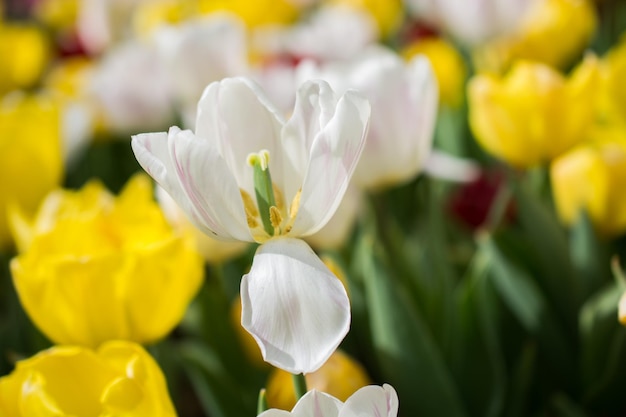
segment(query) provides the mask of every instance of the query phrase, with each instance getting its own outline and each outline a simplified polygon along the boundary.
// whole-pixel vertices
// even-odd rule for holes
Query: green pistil
[[[253,170],[254,185],[257,203],[259,210],[260,216],[264,229],[270,236],[274,236],[274,227],[272,223],[270,212],[270,208],[276,205],[271,177],[269,169],[269,152],[265,149],[256,154],[250,154],[248,157],[248,164],[252,166]]]

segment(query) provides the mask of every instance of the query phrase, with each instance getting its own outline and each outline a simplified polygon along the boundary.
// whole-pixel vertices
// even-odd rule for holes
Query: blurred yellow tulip
[[[0,379],[0,415],[8,417],[67,417],[71,416],[168,417],[175,417],[176,413],[170,400],[164,376],[154,359],[141,347],[133,343],[122,341],[112,341],[103,345],[96,351],[74,346],[61,346],[53,347],[19,363],[11,374]]]
[[[294,22],[297,18],[300,10],[294,4],[288,0],[257,0],[252,2],[245,0],[199,0],[199,8],[201,13],[206,14],[216,12],[229,12],[235,14],[245,22],[248,27],[252,28],[264,25],[277,24],[289,24]]]
[[[0,248],[6,247],[12,242],[6,218],[8,205],[19,206],[21,210],[30,214],[35,211],[41,199],[50,191],[60,185],[63,169],[61,146],[61,119],[59,106],[47,97],[26,96],[16,92],[0,100]]]
[[[569,224],[576,222],[581,211],[585,210],[598,230],[605,235],[617,235],[626,231],[626,195],[623,191],[626,180],[626,126],[605,126],[596,128],[591,136],[592,140],[577,147],[553,161],[551,168],[551,179],[557,212],[564,223]]]
[[[377,25],[382,38],[386,38],[393,34],[398,30],[404,19],[404,10],[402,0],[327,0],[326,3],[333,5],[345,5],[366,11],[373,18]]]
[[[518,29],[511,35],[488,43],[476,51],[476,65],[481,70],[492,70],[498,72],[505,70],[518,59],[538,61],[557,68],[563,68],[572,63],[577,57],[589,44],[597,26],[597,18],[593,2],[589,0],[542,0],[533,2]]]
[[[99,182],[91,182],[76,192],[59,190],[50,194],[42,204],[37,216],[30,222],[18,213],[12,212],[11,222],[21,254],[11,261],[11,272],[22,305],[36,326],[55,343],[95,347],[108,340],[121,339],[148,344],[163,337],[182,319],[188,304],[199,288],[203,275],[203,261],[196,251],[194,239],[189,236],[175,232],[168,223],[156,202],[152,198],[152,184],[146,176],[134,176],[117,199],[108,193]]]
[[[605,112],[602,116],[610,120],[626,121],[626,90],[624,87],[624,80],[626,80],[626,38],[624,38],[621,43],[613,47],[604,58],[602,61],[603,75],[603,103]]]
[[[467,74],[466,66],[463,58],[453,45],[442,38],[434,37],[419,39],[405,48],[403,54],[408,61],[417,54],[421,54],[426,56],[430,62],[438,82],[440,103],[452,107],[457,107],[461,105],[463,98],[465,81]]]
[[[37,19],[53,29],[58,30],[71,30],[75,24],[78,16],[79,4],[79,0],[42,0],[34,3],[34,8],[33,12]]]
[[[139,3],[133,14],[132,21],[134,31],[141,36],[147,36],[160,26],[166,24],[176,24],[192,17],[198,13],[196,1],[188,0],[154,0],[152,1]]]
[[[346,401],[356,390],[372,383],[362,365],[338,349],[319,370],[305,375],[308,390],[314,389],[331,395],[342,401]],[[266,394],[269,407],[287,410],[291,410],[296,403],[296,399],[293,386],[292,375],[286,371],[276,368],[270,375]]]
[[[12,90],[29,87],[38,81],[48,63],[50,57],[49,44],[42,30],[33,25],[13,23],[9,24],[0,22],[0,56],[4,57],[0,61],[0,95]]]
[[[593,121],[596,89],[599,85],[599,73],[597,59],[592,56],[588,56],[567,79],[550,67],[539,63],[525,62],[518,62],[505,77],[501,78],[489,75],[479,75],[472,78],[468,86],[469,120],[472,131],[479,143],[486,151],[516,167],[525,168],[550,160],[564,152],[584,139],[586,132]]]

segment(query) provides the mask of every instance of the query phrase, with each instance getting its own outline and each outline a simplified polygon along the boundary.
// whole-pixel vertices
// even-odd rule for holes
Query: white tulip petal
[[[311,149],[308,170],[302,186],[302,192],[297,216],[290,234],[294,236],[305,236],[314,233],[323,227],[330,219],[340,203],[363,149],[370,116],[370,106],[367,100],[352,91],[348,91],[339,101],[334,117],[323,129],[315,140]]]
[[[261,350],[264,360],[275,366],[295,374],[313,372],[323,364],[339,345],[349,330],[350,322],[350,307],[347,295],[343,286],[304,241],[284,237],[271,240],[259,247],[249,273],[243,277],[241,284],[242,314],[242,326],[253,335]]]
[[[304,395],[296,404],[291,413],[291,417],[337,417],[341,408],[344,404],[334,397],[328,394],[314,390],[311,390]]]
[[[132,137],[131,146],[137,160],[142,167],[173,199],[178,202],[186,213],[191,217],[200,217],[195,212],[195,208],[188,199],[183,189],[178,180],[172,159],[171,159],[168,148],[168,133],[164,132],[148,133],[136,135]],[[171,128],[170,131],[177,132],[178,128]],[[202,229],[209,228],[205,224]]]
[[[287,201],[291,201],[302,185],[308,165],[309,153],[318,134],[330,121],[334,115],[337,101],[331,87],[324,81],[308,81],[301,85],[296,94],[295,108],[291,117],[285,125],[282,131],[282,143],[285,159],[285,171],[284,191]]]
[[[276,409],[269,409],[258,415],[257,417],[290,417],[293,415],[289,412],[284,410]]]
[[[198,200],[191,200],[180,179],[189,177],[188,172],[181,176],[177,175],[177,164],[170,152],[170,142],[175,142],[192,134],[188,132],[181,132],[179,128],[173,127],[168,134],[164,132],[140,134],[133,137],[131,144],[136,158],[145,171],[156,180],[181,207],[198,228],[207,234],[226,239],[251,240],[247,227],[243,230],[248,234],[236,238],[241,234],[238,227],[230,227],[238,231],[233,234],[220,223],[219,218],[212,217],[207,214],[207,209],[198,205]],[[208,179],[220,184],[220,188],[228,189],[228,185],[236,187],[234,180],[222,161],[211,167],[211,174]],[[229,204],[241,204],[241,196],[237,193],[237,200],[229,201]],[[229,195],[232,197],[232,193],[224,192]],[[245,212],[242,216],[245,222]],[[243,208],[238,209],[243,213]]]
[[[225,160],[240,186],[252,195],[254,194],[252,169],[247,163],[248,155],[265,149],[270,152],[270,168],[273,180],[280,186],[282,182],[282,151],[280,143],[280,132],[284,123],[278,112],[269,101],[260,88],[251,80],[244,78],[229,78],[213,83],[206,88],[198,105],[196,128],[197,137],[216,142],[220,153]]]
[[[248,226],[239,188],[225,162],[219,154],[215,145],[208,141],[198,140],[191,131],[181,131],[175,136],[169,136],[169,149],[179,181],[189,200],[195,209],[195,213],[190,213],[193,220],[207,226],[218,237],[225,237],[245,241],[253,241]],[[200,216],[194,220],[193,214]]]
[[[378,386],[369,386],[361,388],[356,392],[345,402],[344,406],[339,414],[339,417],[397,417],[399,403],[397,394],[394,388],[387,384],[382,387]]]

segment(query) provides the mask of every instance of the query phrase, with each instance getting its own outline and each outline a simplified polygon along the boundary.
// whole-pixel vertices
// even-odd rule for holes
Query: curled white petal
[[[309,373],[318,369],[336,349],[348,332],[350,323],[350,306],[346,292],[342,284],[328,269],[306,243],[298,239],[278,238],[264,244],[257,250],[250,272],[243,277],[241,284],[242,314],[242,325],[255,339],[259,345],[264,359],[271,364],[292,373]]]
[[[304,395],[297,403],[292,411],[291,415],[294,417],[337,417],[343,405],[341,401],[328,394],[314,390],[311,390]]]
[[[365,145],[365,138],[369,124],[370,106],[368,101],[353,91],[348,91],[339,99],[335,113],[332,118],[317,135],[310,150],[308,168],[303,182],[299,208],[291,234],[295,236],[304,236],[312,234],[321,229],[330,219],[338,207],[350,181]]]
[[[283,410],[273,409],[267,410],[257,417],[337,417],[340,410],[343,405],[341,401],[330,395],[316,390],[311,390],[304,395],[297,403],[291,412]]]
[[[259,86],[250,79],[240,77],[238,78],[228,78],[218,82],[211,83],[205,90],[198,104],[196,127],[196,137],[216,143],[218,149],[240,186],[250,194],[254,194],[252,171],[246,163],[249,154],[265,150],[270,152],[270,168],[273,181],[282,186],[282,150],[280,146],[280,133],[284,122],[279,112],[271,103]]]
[[[367,386],[358,390],[344,403],[328,394],[313,390],[308,392],[300,399],[291,412],[275,409],[267,410],[257,417],[397,417],[399,404],[397,394],[394,388],[387,384],[381,386]]]
[[[182,131],[174,126],[168,133],[150,133],[133,136],[132,148],[139,163],[177,202],[197,227],[207,234],[218,238],[249,241],[253,240],[248,229],[242,202],[237,184],[225,163],[210,142],[197,140],[191,131]]]
[[[397,393],[391,385],[385,384],[382,387],[373,385],[361,388],[350,397],[345,403],[339,414],[339,417],[396,417],[399,405]]]

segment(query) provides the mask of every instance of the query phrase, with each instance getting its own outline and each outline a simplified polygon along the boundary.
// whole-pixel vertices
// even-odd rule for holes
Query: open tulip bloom
[[[242,326],[255,337],[265,361],[293,373],[312,373],[321,366],[345,337],[350,325],[350,306],[344,287],[300,237],[313,234],[326,224],[338,207],[363,149],[370,113],[369,102],[350,90],[338,99],[325,81],[309,81],[299,88],[292,117],[286,122],[254,83],[245,78],[232,78],[209,84],[199,102],[195,132],[172,127],[168,132],[141,134],[133,137],[132,148],[139,163],[179,204],[194,223],[207,234],[225,240],[254,241],[260,243],[250,271],[241,281]]]
[[[382,386],[366,386],[357,391],[343,403],[331,395],[313,390],[308,392],[300,399],[291,412],[275,409],[271,409],[262,413],[257,417],[396,417],[399,405],[397,393],[392,386],[386,384]]]

